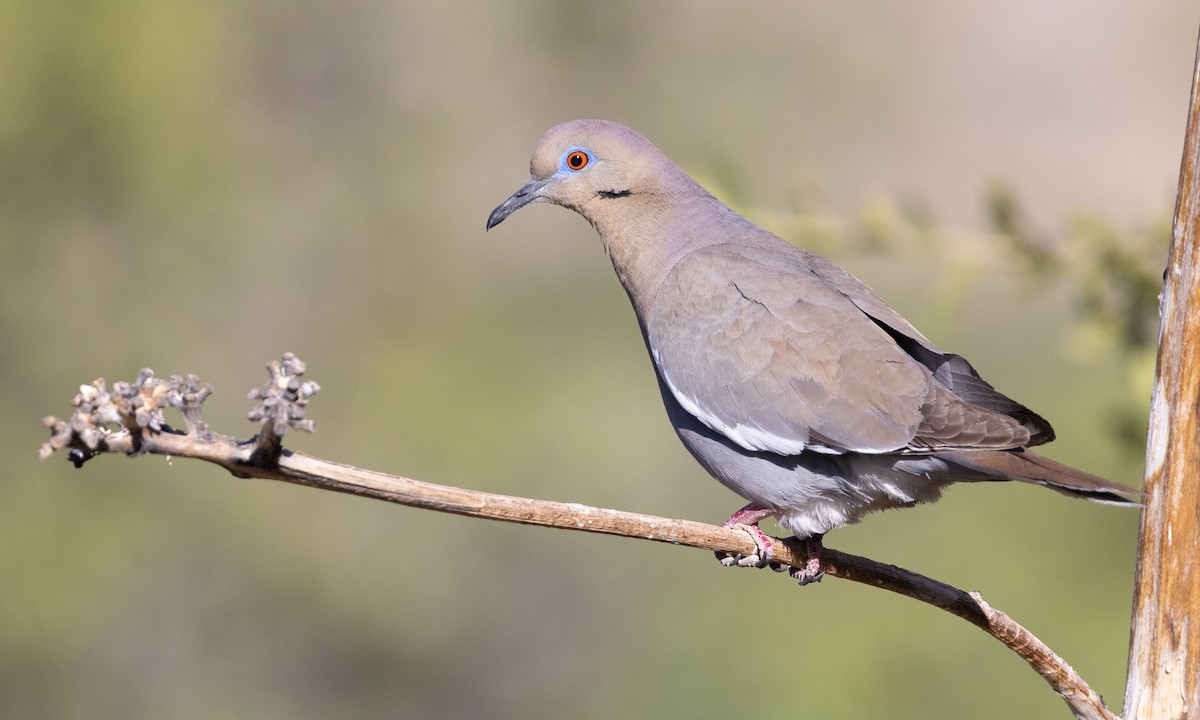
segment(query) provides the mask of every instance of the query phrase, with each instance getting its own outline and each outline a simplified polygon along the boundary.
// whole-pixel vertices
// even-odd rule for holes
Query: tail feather
[[[1008,479],[1041,485],[1067,495],[1105,504],[1129,506],[1141,506],[1143,493],[1125,485],[1107,480],[1026,450],[1007,451],[961,451],[938,453],[944,458],[975,472],[997,479]]]

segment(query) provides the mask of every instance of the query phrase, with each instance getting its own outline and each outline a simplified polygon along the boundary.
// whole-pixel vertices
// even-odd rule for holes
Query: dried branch
[[[157,454],[198,459],[218,464],[236,476],[271,479],[387,501],[408,506],[488,519],[630,537],[733,554],[749,554],[757,550],[753,541],[744,531],[695,522],[575,504],[508,496],[428,483],[331,462],[281,448],[282,436],[290,429],[313,431],[312,421],[304,418],[305,405],[320,388],[314,381],[302,381],[305,364],[289,353],[267,365],[271,380],[249,394],[263,403],[249,413],[250,419],[260,423],[259,435],[244,441],[212,432],[200,417],[201,405],[213,390],[193,375],[160,379],[144,368],[133,383],[115,383],[110,393],[103,378],[82,387],[74,400],[76,411],[68,421],[48,416],[44,421],[52,436],[39,450],[43,460],[62,448],[77,467],[100,453]],[[886,589],[941,608],[981,628],[1018,654],[1053,687],[1080,720],[1117,720],[1080,676],[1036,637],[980,597],[907,570],[826,548],[821,561],[824,574]],[[776,539],[775,561],[781,566],[805,563],[804,550],[794,538]],[[169,405],[183,413],[187,432],[176,430],[166,424],[161,411]]]

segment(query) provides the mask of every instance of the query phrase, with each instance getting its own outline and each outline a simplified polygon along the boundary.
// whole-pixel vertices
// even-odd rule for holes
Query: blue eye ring
[[[570,151],[563,156],[563,167],[568,170],[574,172],[578,172],[582,170],[589,164],[591,159],[588,153],[580,149],[576,149]]]

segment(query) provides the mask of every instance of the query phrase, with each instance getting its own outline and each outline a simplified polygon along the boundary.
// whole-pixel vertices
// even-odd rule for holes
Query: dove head
[[[626,218],[647,204],[660,205],[682,189],[698,186],[645,138],[633,130],[614,122],[598,120],[575,120],[552,127],[539,141],[530,162],[531,180],[491,213],[486,228],[491,228],[525,205],[536,202],[548,202],[576,211],[603,232],[606,217],[615,213]]]
[[[552,203],[578,212],[597,230],[618,275],[640,316],[643,304],[653,297],[670,268],[681,258],[698,247],[728,240],[730,230],[749,228],[750,224],[707,192],[644,137],[621,124],[598,120],[575,120],[552,127],[539,142],[531,159],[531,179],[491,213],[486,224],[489,230],[522,207],[535,202]]]

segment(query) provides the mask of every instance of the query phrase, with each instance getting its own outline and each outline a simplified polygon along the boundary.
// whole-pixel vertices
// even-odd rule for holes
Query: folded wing
[[[1044,442],[1054,437],[1047,423],[1030,410],[992,389],[962,357],[942,352],[859,281],[832,263],[777,241],[728,243],[703,248],[681,260],[663,283],[645,320],[648,341],[659,373],[679,404],[705,424],[747,450],[793,455],[807,449],[820,452],[923,453],[947,449],[1008,449]]]

